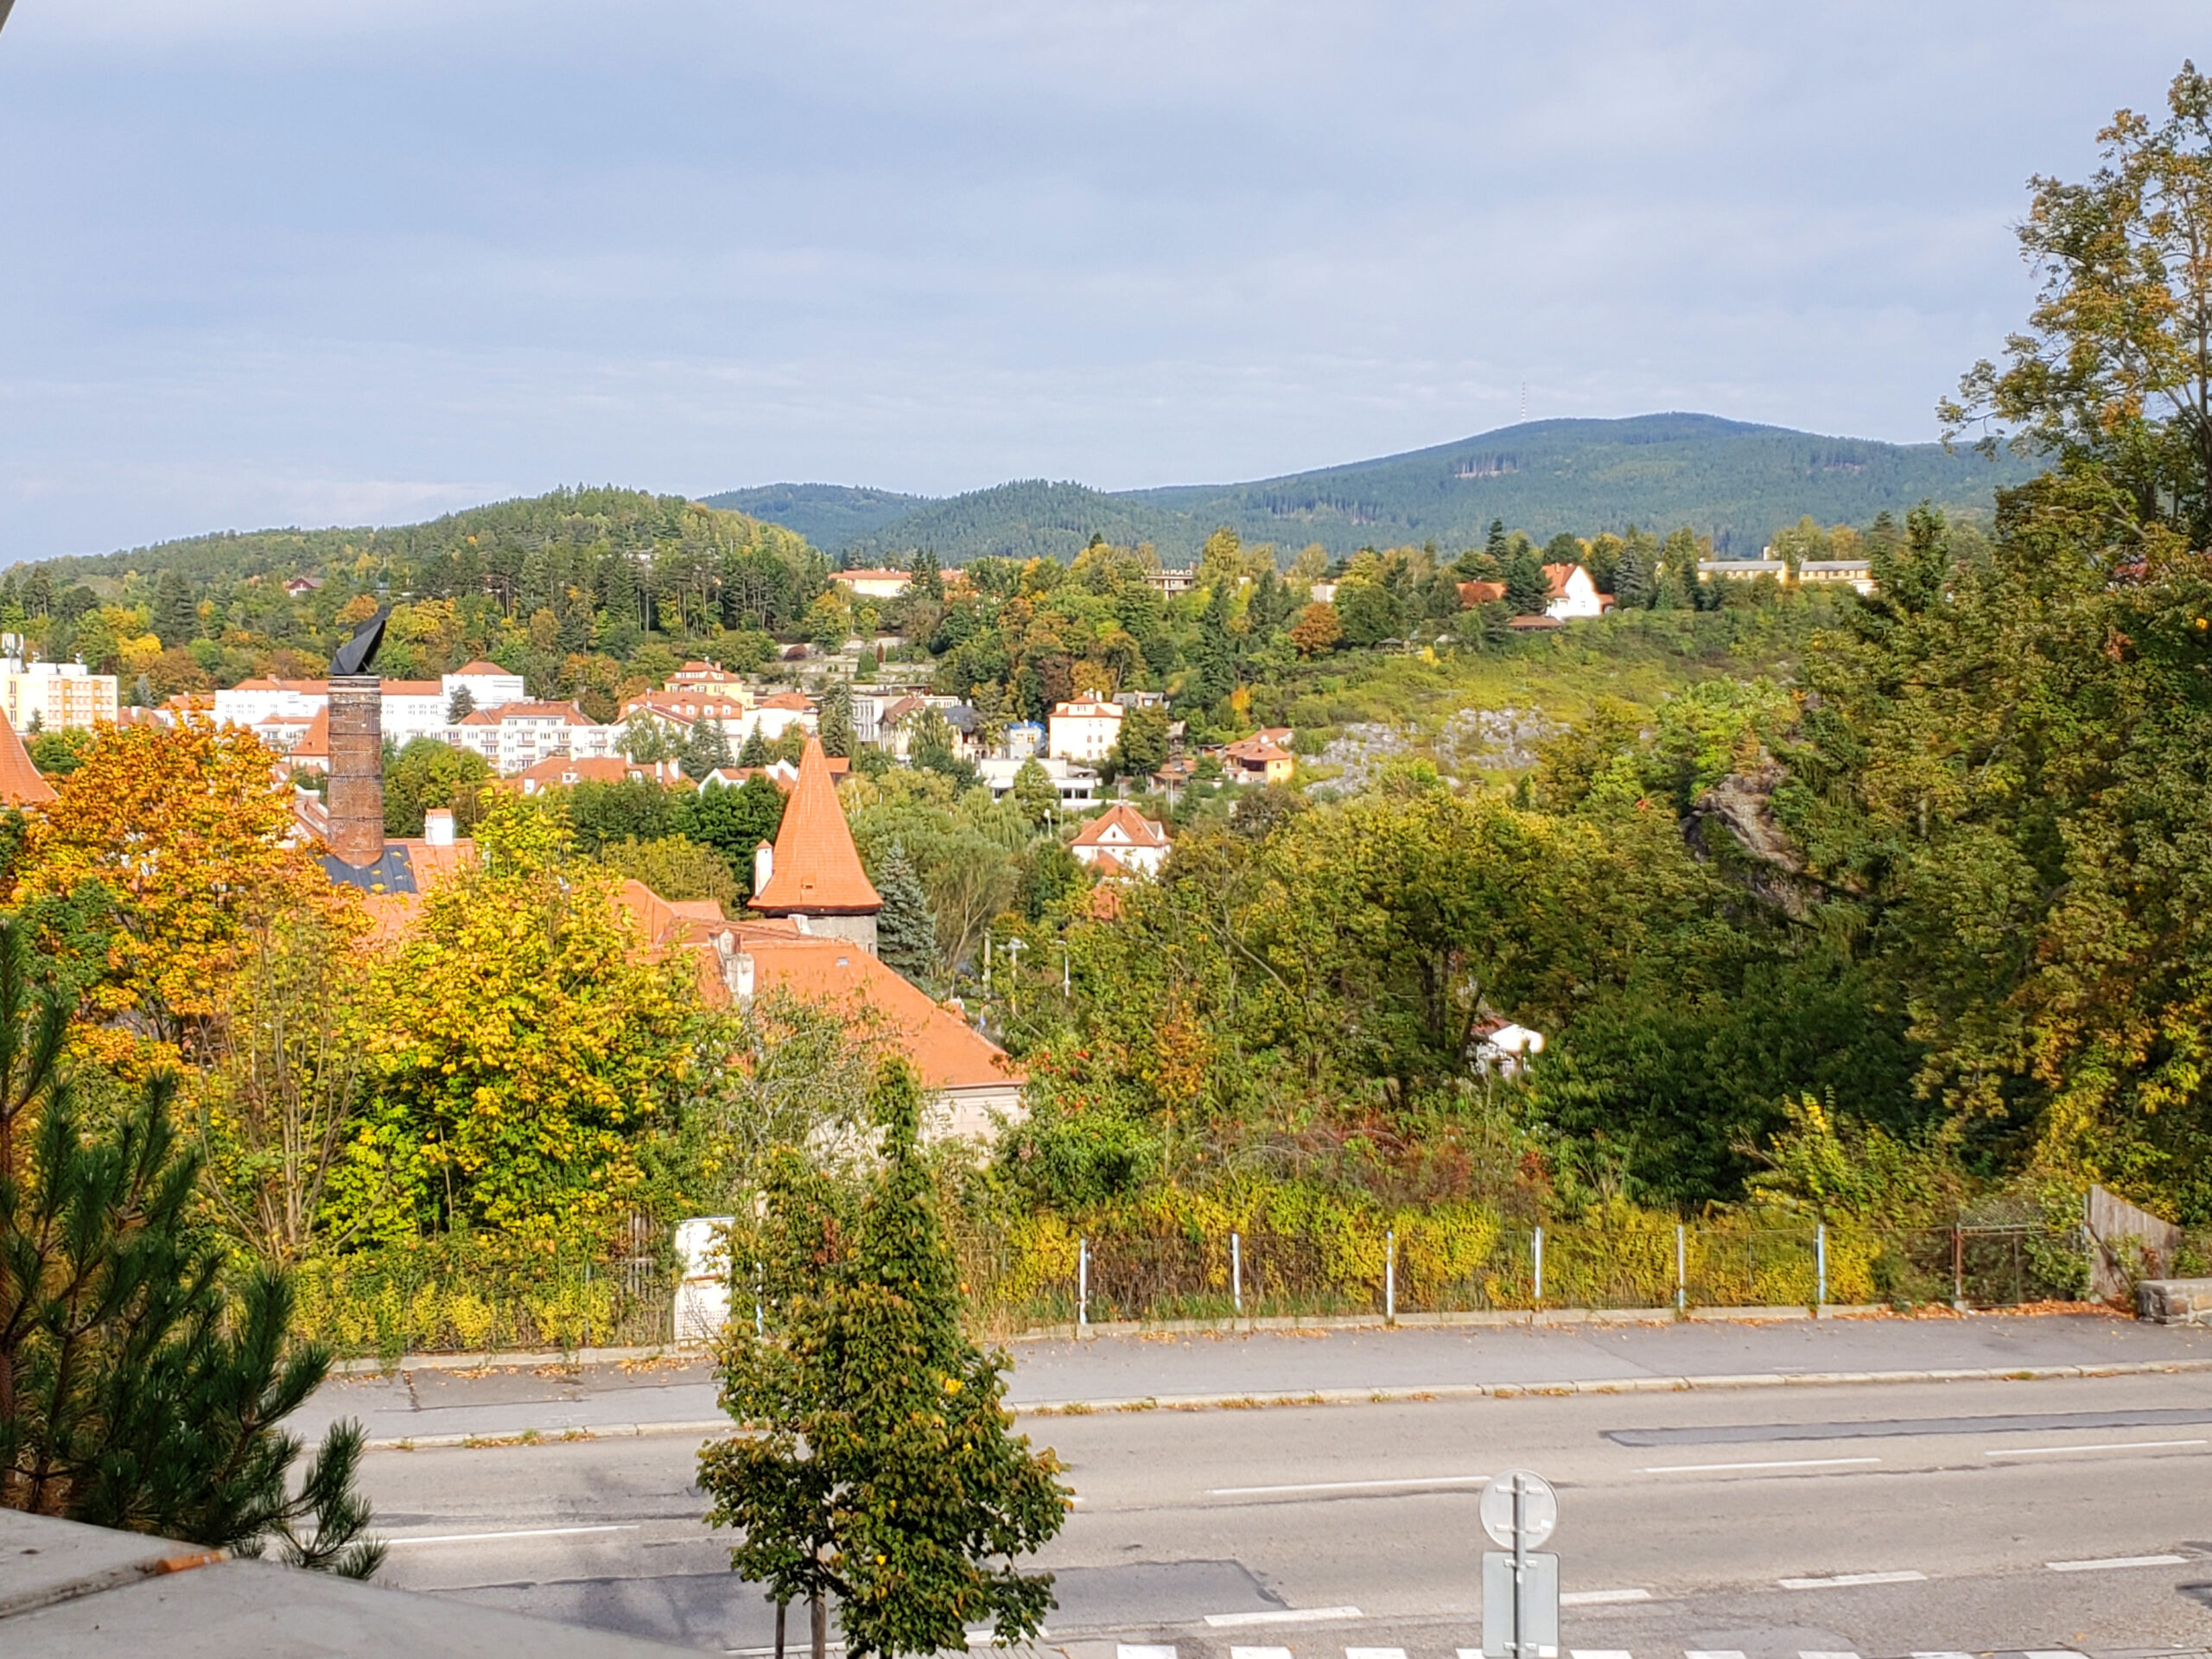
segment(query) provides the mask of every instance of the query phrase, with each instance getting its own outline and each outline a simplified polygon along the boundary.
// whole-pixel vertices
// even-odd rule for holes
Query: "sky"
[[[2156,109],[2184,56],[2212,54],[2200,0],[2008,4],[1346,3],[1016,0],[18,0],[0,36],[0,563],[233,527],[401,522],[565,483],[607,482],[696,495],[767,481],[819,480],[938,495],[1033,475],[1117,488],[1262,477],[1457,440],[1529,416],[1611,416],[1677,409],[1900,442],[1935,437],[1934,403],[2023,320],[2035,289],[2012,237],[2033,174],[2083,177],[2115,108]]]

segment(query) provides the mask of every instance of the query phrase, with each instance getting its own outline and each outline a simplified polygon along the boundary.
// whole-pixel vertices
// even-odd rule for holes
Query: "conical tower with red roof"
[[[756,854],[753,909],[767,916],[796,918],[807,933],[849,939],[873,953],[877,950],[877,918],[883,902],[866,874],[839,802],[824,751],[817,738],[810,738],[772,848],[764,841]]]

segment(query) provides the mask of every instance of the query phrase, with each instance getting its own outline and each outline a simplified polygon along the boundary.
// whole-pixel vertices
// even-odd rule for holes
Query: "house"
[[[1166,857],[1171,844],[1163,823],[1146,818],[1125,803],[1117,803],[1099,817],[1083,824],[1069,849],[1075,858],[1104,875],[1121,874],[1157,874]]]
[[[702,721],[718,727],[734,748],[743,742],[751,728],[753,710],[742,699],[672,689],[635,695],[622,701],[618,723],[625,725],[636,719],[658,727],[679,741]]]
[[[910,572],[879,568],[832,572],[830,579],[853,598],[893,600],[902,596],[911,582]]]
[[[976,762],[979,780],[988,788],[995,801],[1009,792],[1023,766],[1033,759],[1057,791],[1063,808],[1087,807],[1096,803],[1096,771],[1082,767],[1058,756],[1026,756],[1020,759],[1007,757],[989,757]]]
[[[1221,764],[1229,780],[1241,784],[1263,784],[1288,783],[1295,766],[1294,757],[1264,731],[1228,745],[1220,751]]]
[[[686,782],[680,766],[673,761],[639,762],[617,755],[577,758],[556,754],[536,763],[512,777],[502,780],[499,786],[531,797],[553,787],[573,787],[582,783],[620,784],[628,781],[647,781],[671,787]]]
[[[1547,1042],[1541,1033],[1491,1016],[1478,1022],[1471,1032],[1476,1061],[1482,1069],[1506,1077],[1523,1074],[1530,1059],[1544,1050]]]
[[[1020,720],[1008,725],[1001,746],[1001,757],[1018,762],[1039,755],[1046,747],[1046,729],[1040,722]]]
[[[1862,594],[1871,594],[1876,590],[1876,582],[1872,575],[1870,560],[1808,560],[1799,564],[1797,580],[1801,585],[1847,584]]]
[[[1749,580],[1762,576],[1770,577],[1779,583],[1787,584],[1789,578],[1789,568],[1785,561],[1764,556],[1755,559],[1700,560],[1696,566],[1700,582],[1717,580]]]
[[[795,918],[803,931],[849,941],[873,957],[877,946],[877,918],[883,903],[861,864],[819,739],[810,736],[773,846],[763,841],[756,851],[752,909],[766,917]]]
[[[1580,564],[1552,563],[1541,567],[1551,593],[1545,614],[1561,620],[1592,618],[1602,615],[1608,601],[1599,594],[1586,569]]]
[[[1147,580],[1155,591],[1167,597],[1173,597],[1193,590],[1198,581],[1195,568],[1174,569],[1161,568],[1147,571]]]
[[[1117,742],[1121,723],[1126,711],[1120,704],[1104,699],[1094,690],[1077,699],[1055,704],[1049,714],[1048,742],[1050,754],[1070,760],[1095,764],[1103,760]]]
[[[668,692],[742,702],[748,690],[744,677],[703,660],[688,661],[665,681],[664,689]]]
[[[324,584],[321,579],[311,576],[297,575],[285,580],[282,585],[283,590],[288,597],[296,600],[320,589]]]
[[[327,709],[328,685],[327,680],[286,679],[257,677],[240,682],[237,686],[218,690],[214,694],[213,718],[217,724],[258,729],[273,717],[296,725],[302,733],[316,713]]]
[[[448,703],[456,690],[467,690],[473,708],[477,710],[494,709],[527,697],[524,678],[487,660],[474,659],[442,678],[442,686]]]
[[[1307,589],[1310,602],[1326,603],[1332,602],[1339,584],[1334,580],[1323,580],[1312,582]]]
[[[420,737],[441,737],[448,723],[448,700],[442,680],[416,681],[385,679],[380,682],[383,737],[400,747]]]
[[[765,777],[787,795],[796,786],[800,767],[789,760],[779,759],[761,766],[738,766],[719,767],[710,770],[696,785],[699,793],[714,787],[739,787],[753,777]],[[844,757],[826,757],[825,763],[833,782],[841,782],[850,774],[850,760]]]
[[[796,690],[777,693],[760,700],[745,729],[747,735],[757,729],[765,741],[774,743],[795,725],[810,733],[818,729],[818,712],[815,703]]]

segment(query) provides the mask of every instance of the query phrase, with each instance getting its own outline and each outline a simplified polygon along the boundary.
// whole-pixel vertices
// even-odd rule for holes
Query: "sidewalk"
[[[1414,1328],[1103,1338],[1013,1343],[1008,1403],[1027,1411],[1152,1400],[1163,1405],[1315,1395],[1335,1400],[1514,1389],[1777,1385],[1799,1381],[1929,1380],[1931,1373],[2010,1374],[2113,1367],[2212,1369],[2212,1330],[2151,1325],[2101,1314],[1989,1314],[1964,1317],[1490,1328]],[[340,1416],[361,1419],[373,1444],[454,1445],[469,1439],[716,1432],[724,1427],[710,1366],[702,1358],[565,1364],[514,1361],[476,1370],[416,1365],[392,1375],[334,1378],[308,1402],[289,1427],[312,1438]]]

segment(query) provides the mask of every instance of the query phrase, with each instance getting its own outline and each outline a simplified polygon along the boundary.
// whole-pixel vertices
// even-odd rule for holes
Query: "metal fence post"
[[[1087,1237],[1078,1240],[1077,1331],[1079,1336],[1088,1330],[1088,1287],[1090,1254]]]
[[[1230,1242],[1231,1250],[1232,1300],[1234,1313],[1240,1318],[1243,1313],[1241,1259],[1241,1234],[1232,1230]]]
[[[1541,1305],[1543,1298],[1544,1249],[1544,1230],[1539,1226],[1534,1230],[1532,1243],[1533,1275],[1533,1300]]]
[[[1816,1308],[1824,1307],[1827,1302],[1827,1242],[1825,1223],[1818,1224],[1816,1234]]]
[[[1386,1230],[1386,1270],[1385,1274],[1386,1321],[1395,1323],[1395,1230]]]
[[[1963,1235],[1962,1224],[1955,1221],[1953,1231],[1953,1259],[1955,1287],[1954,1307],[1964,1309],[1965,1299],[1963,1294]]]
[[[1686,1226],[1678,1223],[1676,1232],[1676,1274],[1675,1300],[1678,1313],[1686,1311],[1687,1302],[1686,1263]]]

